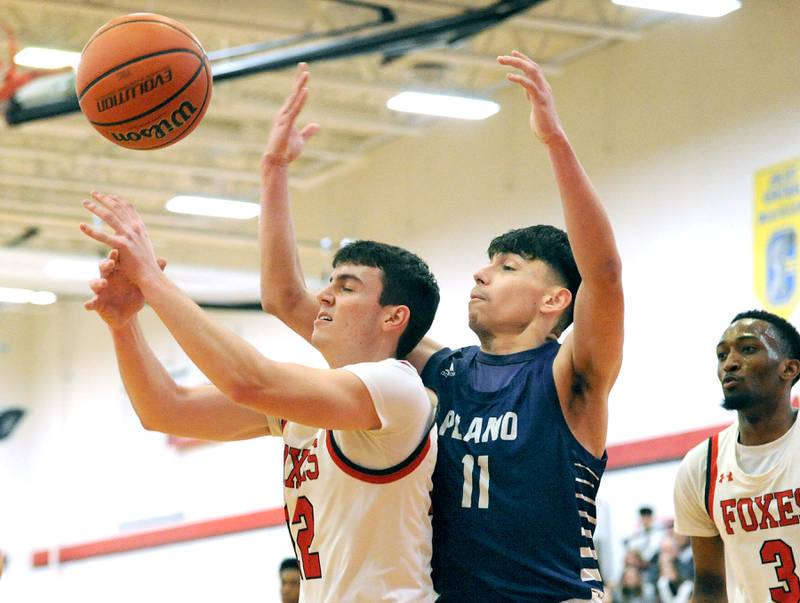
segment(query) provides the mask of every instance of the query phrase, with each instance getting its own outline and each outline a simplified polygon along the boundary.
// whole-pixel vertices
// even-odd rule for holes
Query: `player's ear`
[[[410,319],[410,309],[405,305],[394,305],[385,307],[386,312],[384,316],[383,326],[385,331],[404,330]]]
[[[553,287],[545,294],[540,307],[541,311],[548,314],[562,312],[568,308],[572,301],[572,295],[568,288],[562,287]]]
[[[800,374],[800,360],[794,359],[786,359],[783,364],[782,371],[782,378],[791,382]]]

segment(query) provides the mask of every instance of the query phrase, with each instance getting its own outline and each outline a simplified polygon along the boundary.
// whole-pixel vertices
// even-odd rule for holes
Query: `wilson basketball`
[[[201,44],[189,30],[177,21],[157,14],[136,13],[113,19],[97,30],[83,48],[76,76],[76,90],[82,111],[94,128],[114,143],[130,149],[149,150],[165,147],[187,136],[199,123],[208,108],[212,93],[212,79],[210,65]]]

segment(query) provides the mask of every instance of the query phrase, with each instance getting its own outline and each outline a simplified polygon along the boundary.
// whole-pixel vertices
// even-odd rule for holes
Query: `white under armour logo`
[[[447,369],[442,370],[440,374],[444,377],[454,377],[455,375],[454,364],[452,360],[449,368]]]

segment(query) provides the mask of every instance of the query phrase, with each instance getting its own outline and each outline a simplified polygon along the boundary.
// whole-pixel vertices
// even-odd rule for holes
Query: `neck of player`
[[[738,411],[739,421],[739,442],[744,445],[749,446],[763,445],[776,440],[785,434],[794,424],[797,418],[797,411],[790,406],[788,399],[771,407],[759,406]]]

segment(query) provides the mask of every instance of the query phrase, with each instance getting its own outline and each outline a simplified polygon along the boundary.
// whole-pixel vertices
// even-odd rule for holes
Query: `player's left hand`
[[[301,131],[294,124],[308,97],[308,90],[307,85],[309,77],[308,65],[304,63],[299,63],[292,92],[288,96],[275,117],[262,160],[262,165],[287,165],[294,160],[301,154],[306,142],[319,130],[319,125],[313,122],[305,126]]]
[[[520,85],[525,91],[526,95],[532,106],[530,118],[530,126],[535,135],[546,145],[564,138],[565,134],[557,113],[551,88],[538,64],[521,52],[515,50],[509,55],[498,56],[498,63],[518,69],[521,73],[510,73],[506,76],[508,80]]]
[[[118,267],[132,283],[139,285],[150,276],[161,276],[161,270],[157,262],[153,246],[143,222],[138,214],[130,203],[114,195],[92,192],[93,200],[83,200],[83,207],[104,221],[114,232],[113,236],[84,223],[80,225],[81,231],[91,238],[119,251]]]

